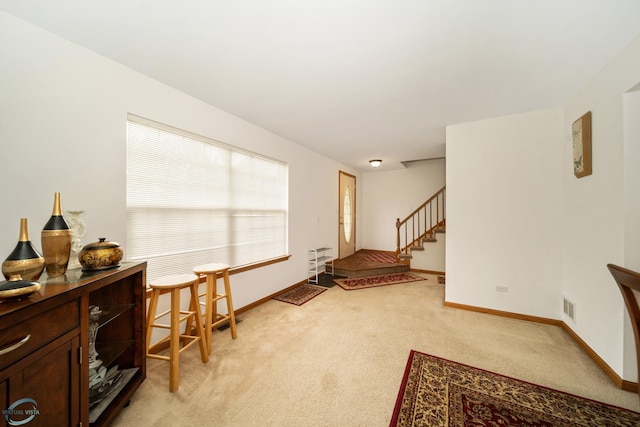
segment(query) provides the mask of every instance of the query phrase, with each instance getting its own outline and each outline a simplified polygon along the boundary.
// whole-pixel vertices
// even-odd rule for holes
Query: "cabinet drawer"
[[[74,300],[4,329],[0,330],[0,369],[9,365],[67,332],[79,326],[80,319],[79,312],[79,300]]]

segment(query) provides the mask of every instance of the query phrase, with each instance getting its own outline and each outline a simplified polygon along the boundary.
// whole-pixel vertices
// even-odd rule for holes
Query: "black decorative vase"
[[[47,275],[53,277],[64,275],[67,269],[71,248],[72,232],[63,217],[60,200],[60,193],[56,191],[55,195],[52,215],[41,232],[42,247]]]
[[[45,262],[43,257],[32,245],[29,238],[27,218],[21,218],[20,225],[20,232],[18,244],[5,260],[2,264],[2,272],[6,280],[10,280],[11,277],[18,275],[25,281],[36,281],[41,275],[44,269]]]

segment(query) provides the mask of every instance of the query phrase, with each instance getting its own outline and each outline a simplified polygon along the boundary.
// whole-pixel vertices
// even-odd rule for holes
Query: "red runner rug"
[[[352,290],[369,288],[373,287],[397,284],[417,281],[428,280],[424,278],[410,273],[396,273],[384,275],[339,279],[334,279],[334,282],[344,289],[347,290]]]
[[[518,380],[412,350],[407,365],[392,417],[390,426],[424,426],[475,427],[490,426],[565,427],[588,426],[640,426],[640,413]]]
[[[280,294],[272,298],[273,299],[284,302],[300,306],[324,292],[328,288],[309,284],[302,284]]]

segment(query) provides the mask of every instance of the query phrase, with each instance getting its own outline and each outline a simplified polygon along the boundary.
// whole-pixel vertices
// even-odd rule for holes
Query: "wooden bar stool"
[[[203,330],[200,307],[198,303],[198,293],[199,277],[193,274],[181,274],[164,276],[153,280],[149,285],[152,291],[147,319],[146,350],[146,357],[170,361],[170,379],[169,388],[172,393],[179,388],[179,357],[180,353],[196,343],[199,343],[202,363],[208,362],[208,352],[205,345],[206,341]],[[156,315],[159,296],[165,289],[170,291],[171,304],[170,309]],[[180,310],[180,291],[186,287],[190,288],[190,310]],[[161,339],[152,345],[151,340],[152,330],[154,328],[169,329],[169,335]],[[156,347],[168,341],[170,346],[170,356],[156,354]],[[180,332],[180,325],[184,320],[189,327],[195,322],[195,335]],[[170,324],[157,323],[157,320],[170,314]]]
[[[204,297],[204,302],[199,302],[206,307],[204,316],[205,320],[204,328],[209,354],[211,353],[211,336],[213,328],[223,323],[228,321],[233,339],[237,339],[236,325],[231,292],[229,276],[229,265],[221,263],[210,263],[208,264],[200,265],[193,268],[194,274],[206,276],[206,292],[203,294],[199,294],[199,298]],[[222,299],[226,299],[227,309],[227,315],[222,315],[217,312],[217,302]],[[224,293],[218,293],[217,288],[217,278],[218,274],[222,274],[224,285]]]

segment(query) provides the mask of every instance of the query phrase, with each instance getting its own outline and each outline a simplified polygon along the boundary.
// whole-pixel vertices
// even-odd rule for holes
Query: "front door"
[[[340,170],[339,175],[339,249],[338,258],[343,259],[355,253],[355,217],[356,195],[356,177]]]

